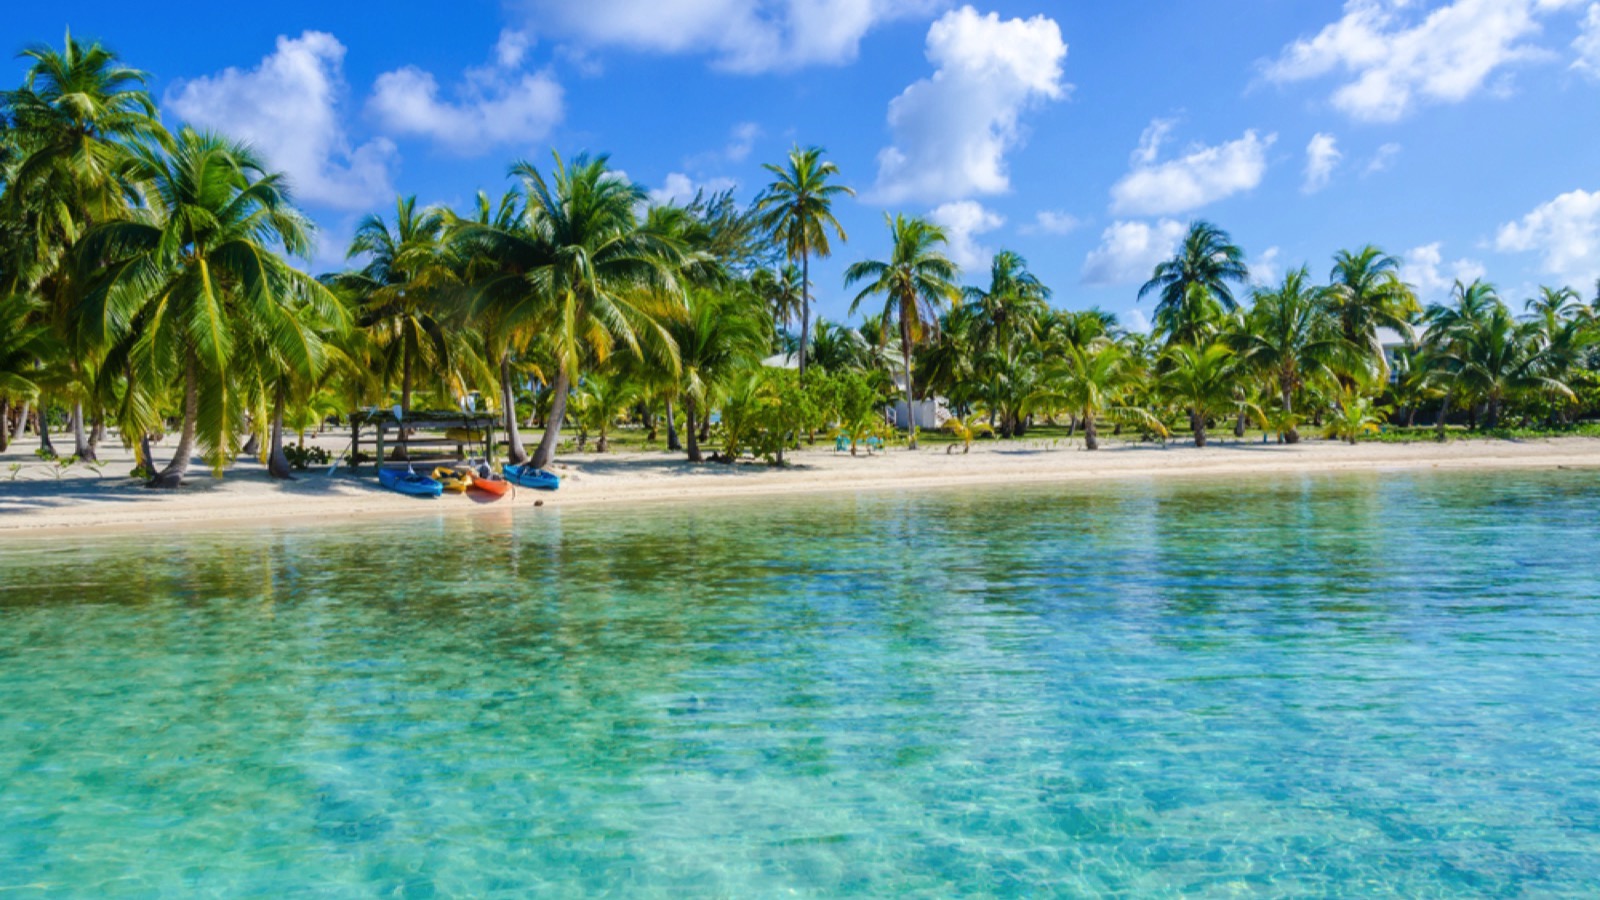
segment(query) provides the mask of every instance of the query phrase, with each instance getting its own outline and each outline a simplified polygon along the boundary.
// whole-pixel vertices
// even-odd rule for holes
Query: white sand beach
[[[254,460],[240,461],[218,480],[197,463],[184,487],[177,491],[150,491],[126,476],[133,466],[131,455],[115,444],[101,448],[106,463],[98,474],[79,464],[61,472],[35,457],[31,440],[0,453],[0,534],[187,526],[237,525],[265,521],[325,522],[340,518],[450,512],[465,514],[490,510],[654,502],[702,504],[740,497],[832,491],[873,491],[965,486],[980,489],[1004,485],[1151,477],[1240,476],[1397,470],[1471,470],[1568,467],[1600,470],[1600,438],[1561,438],[1524,441],[1470,440],[1398,444],[1313,441],[1296,445],[1220,442],[1201,450],[1188,445],[1109,444],[1094,453],[1058,442],[979,442],[969,454],[947,454],[943,445],[913,452],[898,448],[872,456],[837,453],[823,443],[792,455],[793,464],[780,470],[756,463],[691,465],[667,451],[569,455],[554,468],[564,479],[559,492],[523,490],[496,500],[473,493],[423,501],[380,489],[369,467],[360,474],[328,474],[326,466],[303,472],[293,482],[274,482]]]

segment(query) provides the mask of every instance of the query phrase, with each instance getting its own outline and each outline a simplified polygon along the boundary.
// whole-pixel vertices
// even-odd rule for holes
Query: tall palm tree
[[[393,226],[378,214],[368,215],[359,223],[346,257],[367,259],[361,270],[334,275],[331,283],[360,297],[359,324],[373,333],[386,386],[399,376],[402,415],[410,414],[419,366],[436,373],[449,368],[451,319],[458,310],[448,299],[461,285],[455,248],[446,239],[446,215],[437,208],[418,209],[415,196],[396,197]]]
[[[544,298],[541,320],[549,334],[553,369],[552,402],[546,428],[531,462],[537,467],[547,467],[555,456],[570,387],[578,381],[587,358],[604,363],[619,342],[636,355],[651,351],[671,370],[678,369],[678,352],[662,321],[684,309],[683,291],[675,274],[684,256],[672,241],[640,227],[635,210],[647,199],[645,191],[608,168],[609,157],[580,155],[568,165],[558,154],[549,180],[527,161],[513,165],[511,175],[521,180],[529,206],[529,224],[551,256],[525,273],[532,295]]]
[[[802,314],[807,288],[800,267],[788,263],[776,269],[761,268],[750,276],[751,287],[765,302],[772,320],[775,324],[781,322],[784,329],[788,329],[793,318]]]
[[[1099,450],[1098,419],[1108,415],[1119,421],[1134,421],[1164,435],[1166,428],[1157,418],[1141,407],[1125,404],[1124,399],[1145,375],[1140,360],[1121,345],[1102,337],[1083,345],[1068,345],[1057,362],[1048,367],[1045,377],[1048,387],[1030,399],[1032,403],[1064,406],[1081,419],[1084,428],[1085,450]]]
[[[799,260],[802,295],[800,306],[801,328],[798,356],[800,373],[804,376],[807,363],[807,345],[810,339],[810,294],[809,261],[812,256],[827,258],[832,253],[828,235],[830,229],[842,243],[848,240],[846,233],[831,211],[834,198],[855,195],[848,186],[829,183],[829,179],[839,174],[834,162],[822,160],[823,149],[819,147],[802,148],[795,146],[790,152],[786,166],[762,164],[775,177],[755,203],[761,227],[774,235],[790,261]]]
[[[84,239],[84,257],[110,261],[84,300],[78,315],[98,340],[121,334],[132,343],[131,360],[140,378],[157,384],[182,378],[183,426],[173,460],[150,484],[176,488],[187,471],[197,437],[216,473],[235,452],[242,396],[230,372],[244,329],[255,329],[285,366],[308,375],[316,370],[319,338],[300,310],[309,309],[322,322],[341,322],[345,313],[333,294],[321,283],[288,265],[274,250],[302,256],[310,250],[311,224],[293,205],[282,175],[271,174],[247,146],[185,128],[177,137],[171,155],[143,149],[137,158],[139,177],[151,186],[151,207],[132,211],[128,219],[101,224]]]
[[[1344,338],[1371,356],[1382,380],[1388,381],[1389,369],[1379,332],[1380,328],[1390,328],[1409,341],[1412,336],[1411,322],[1421,310],[1414,292],[1399,276],[1400,261],[1371,244],[1353,253],[1344,249],[1335,254],[1329,288],[1322,294],[1324,306],[1336,321]]]
[[[1319,303],[1320,290],[1311,287],[1308,270],[1304,267],[1288,272],[1278,288],[1257,290],[1244,327],[1233,334],[1232,345],[1251,365],[1271,378],[1278,393],[1282,413],[1289,424],[1283,435],[1285,443],[1298,443],[1300,436],[1294,421],[1294,394],[1307,380],[1320,378],[1332,381],[1341,372],[1371,376],[1370,360],[1363,354],[1351,353],[1352,345],[1345,341]]]
[[[83,235],[96,224],[121,216],[142,192],[132,164],[136,148],[170,144],[146,87],[147,74],[123,65],[114,53],[99,44],[75,41],[69,30],[61,50],[36,44],[21,53],[31,61],[21,89],[0,93],[0,104],[11,120],[10,144],[17,157],[0,200],[0,214],[24,227],[31,236],[27,283],[45,301],[40,313],[57,334],[65,356],[77,457],[94,459],[94,448],[85,432],[84,403],[94,382],[95,359],[106,348],[91,344],[74,326],[73,313],[86,289],[82,279],[74,277],[73,256]]]
[[[1158,264],[1137,295],[1140,300],[1151,294],[1158,295],[1155,317],[1156,332],[1167,336],[1169,342],[1195,342],[1204,335],[1217,307],[1227,313],[1238,307],[1229,282],[1244,283],[1250,275],[1242,252],[1228,233],[1211,223],[1202,220],[1193,222],[1174,257]]]
[[[1426,327],[1427,361],[1434,370],[1434,374],[1445,386],[1435,427],[1439,438],[1443,440],[1446,419],[1458,395],[1458,371],[1466,352],[1466,345],[1471,336],[1481,329],[1495,308],[1503,305],[1495,286],[1478,278],[1468,284],[1458,280],[1453,284],[1450,304],[1430,304],[1421,317]]]
[[[896,215],[892,220],[886,216],[892,234],[893,244],[890,259],[883,261],[868,260],[851,264],[845,274],[845,286],[867,282],[853,300],[849,312],[853,315],[863,300],[872,295],[882,295],[884,321],[897,320],[899,327],[909,429],[909,449],[916,449],[915,394],[912,367],[913,348],[922,337],[925,328],[936,327],[940,309],[959,302],[960,290],[955,282],[960,270],[939,248],[948,242],[945,230],[927,220]]]
[[[1498,302],[1484,319],[1463,336],[1456,354],[1455,381],[1461,391],[1482,403],[1485,407],[1487,428],[1497,428],[1506,401],[1521,395],[1542,394],[1570,399],[1575,395],[1567,385],[1548,371],[1549,358],[1545,349],[1539,346],[1537,323],[1517,323],[1508,308]]]

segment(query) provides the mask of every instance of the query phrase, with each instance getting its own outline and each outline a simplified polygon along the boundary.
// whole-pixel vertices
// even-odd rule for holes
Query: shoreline
[[[1564,437],[1528,441],[1478,440],[1446,443],[1358,444],[1315,441],[1294,445],[1217,443],[1202,450],[1186,445],[1113,444],[1093,453],[1057,442],[982,442],[969,454],[946,454],[939,448],[856,457],[816,448],[794,454],[794,465],[778,471],[759,464],[689,464],[666,451],[571,456],[557,463],[564,485],[556,493],[519,489],[515,495],[489,501],[472,494],[423,501],[379,489],[371,475],[327,474],[316,468],[287,483],[271,481],[254,461],[238,463],[221,481],[198,469],[184,489],[175,493],[148,491],[130,479],[71,470],[55,481],[45,463],[32,460],[30,477],[0,484],[0,536],[52,537],[86,532],[128,532],[158,527],[203,528],[313,521],[318,524],[409,518],[422,515],[480,515],[550,509],[701,503],[778,496],[1065,484],[1094,480],[1270,476],[1401,471],[1479,471],[1570,468],[1600,469],[1600,438]],[[117,446],[106,452],[108,473],[132,467],[131,459]],[[14,448],[0,457],[0,464],[29,459]]]

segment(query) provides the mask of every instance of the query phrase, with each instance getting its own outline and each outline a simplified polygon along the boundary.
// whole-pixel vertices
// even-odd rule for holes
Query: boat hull
[[[379,473],[379,481],[383,487],[405,495],[427,498],[436,498],[442,495],[444,485],[433,479],[419,474],[382,469]]]
[[[552,473],[525,465],[508,465],[502,470],[506,480],[522,487],[541,490],[555,490],[559,488],[560,478]]]

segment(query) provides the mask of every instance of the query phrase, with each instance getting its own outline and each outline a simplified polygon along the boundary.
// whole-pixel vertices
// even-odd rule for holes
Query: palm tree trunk
[[[281,385],[275,392],[267,466],[269,476],[278,479],[293,480],[293,475],[283,447],[283,414],[285,402],[285,393]]]
[[[801,248],[802,262],[802,287],[801,332],[798,349],[798,369],[800,377],[804,378],[807,367],[809,328],[809,257],[808,248],[803,243]]]
[[[94,450],[89,441],[84,419],[83,405],[80,400],[74,404],[71,416],[71,423],[74,439],[74,456],[81,460],[90,461],[97,461],[94,454]]]
[[[914,387],[912,379],[911,346],[911,332],[909,322],[903,312],[900,318],[902,345],[902,351],[906,384],[905,391],[907,407],[908,441],[908,449],[917,450],[917,427],[914,403]]]
[[[1242,409],[1238,412],[1235,425],[1234,432],[1236,439],[1241,439],[1245,436],[1246,428],[1246,414]]]
[[[249,434],[247,440],[240,450],[241,455],[249,457],[255,457],[259,452],[259,435],[254,427],[254,423],[252,421],[252,429]]]
[[[1453,393],[1453,388],[1448,388],[1441,402],[1441,406],[1435,423],[1436,435],[1437,440],[1443,441],[1445,437],[1445,429],[1447,414],[1450,407]]]
[[[147,430],[141,434],[139,446],[140,458],[138,464],[138,469],[144,476],[149,477],[154,473],[153,456],[150,439],[150,435]]]
[[[412,386],[412,356],[409,342],[402,345],[402,390],[401,407],[403,416],[408,418],[411,410]],[[394,459],[409,459],[409,454],[407,448],[407,430],[402,422],[397,434],[398,445],[393,455]]]
[[[1196,448],[1204,448],[1207,443],[1206,422],[1204,417],[1197,411],[1191,409],[1191,413],[1194,441]]]
[[[684,404],[684,409],[686,421],[687,453],[688,462],[702,462],[703,458],[697,433],[696,424],[696,416],[697,410],[693,397],[685,395]]]
[[[46,406],[42,401],[35,410],[37,432],[40,440],[40,452],[50,458],[54,458],[58,455],[50,438],[49,431],[49,424]]]
[[[542,469],[547,467],[553,462],[566,409],[570,382],[568,374],[564,369],[559,369],[552,387],[553,395],[544,433],[535,451],[532,461],[534,468]]]
[[[10,442],[15,442],[20,441],[25,432],[31,411],[31,404],[28,402],[23,402],[20,408],[20,412],[17,416],[15,423],[10,432]]]
[[[192,353],[186,355],[183,420],[180,439],[172,460],[166,467],[147,483],[147,487],[174,489],[180,486],[182,479],[187,473],[194,450],[198,405],[196,365]]]
[[[506,351],[501,358],[501,402],[507,438],[508,461],[513,464],[524,463],[529,457],[519,434],[515,403],[515,391],[511,376],[510,354]]]
[[[1292,390],[1286,383],[1280,383],[1280,393],[1285,417],[1290,423],[1289,428],[1281,436],[1282,442],[1288,444],[1297,444],[1300,440],[1300,435],[1296,427],[1292,422]]]
[[[1093,451],[1099,449],[1097,427],[1093,409],[1086,408],[1082,416],[1085,440],[1085,449]]]
[[[0,398],[0,452],[4,452],[10,444],[11,424],[10,419],[12,408],[8,400]]]
[[[665,402],[665,423],[667,434],[667,449],[671,452],[676,452],[683,449],[676,426],[672,401],[668,398]]]

